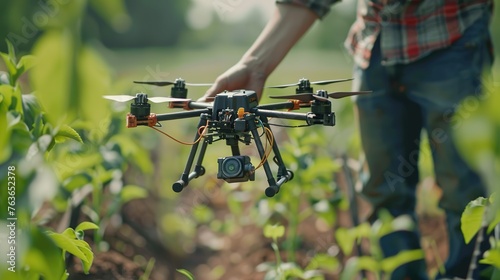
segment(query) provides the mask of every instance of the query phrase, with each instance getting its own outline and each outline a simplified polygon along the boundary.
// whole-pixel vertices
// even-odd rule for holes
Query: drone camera
[[[236,182],[255,181],[255,167],[251,163],[249,156],[232,156],[228,157],[218,158],[218,170],[217,179],[223,179],[229,183]]]

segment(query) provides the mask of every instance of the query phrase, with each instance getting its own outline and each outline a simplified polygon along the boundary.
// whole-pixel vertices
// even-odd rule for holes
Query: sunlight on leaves
[[[128,185],[124,187],[120,193],[120,195],[122,202],[122,203],[126,203],[132,200],[137,199],[144,198],[148,196],[148,191],[145,189],[141,187],[133,185]]]
[[[276,240],[284,236],[285,230],[284,226],[280,225],[266,225],[264,228],[264,236],[271,239]]]
[[[407,263],[418,260],[423,259],[425,258],[423,250],[419,249],[416,250],[411,250],[403,251],[394,256],[383,259],[380,263],[381,269],[386,272],[392,272],[396,270],[396,268],[397,268]]]
[[[461,229],[463,233],[464,237],[466,243],[469,243],[481,228],[483,223],[485,211],[486,211],[486,206],[488,201],[486,198],[480,197],[475,200],[471,201],[466,207],[461,217]]]
[[[34,54],[38,59],[39,66],[34,68],[31,75],[33,87],[37,89],[36,94],[52,123],[58,124],[69,113],[74,113],[74,108],[70,108],[70,100],[73,93],[71,89],[72,74],[71,64],[72,48],[71,37],[64,33],[49,31],[42,36],[34,47]],[[57,81],[53,81],[56,77]]]
[[[194,277],[192,273],[185,269],[176,269],[176,271],[183,275],[187,277],[187,279],[192,280],[194,280]]]

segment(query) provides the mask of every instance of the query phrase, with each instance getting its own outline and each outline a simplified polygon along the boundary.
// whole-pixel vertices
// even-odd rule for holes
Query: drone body
[[[256,93],[252,90],[225,91],[215,96],[213,103],[195,102],[184,98],[188,95],[184,85],[198,85],[205,86],[209,84],[186,84],[183,79],[178,79],[174,82],[163,81],[157,82],[135,82],[161,86],[172,85],[172,97],[157,97],[149,98],[145,93],[138,93],[135,97],[115,96],[104,96],[116,101],[133,100],[127,118],[127,127],[148,126],[153,128],[159,126],[161,121],[198,117],[199,121],[194,141],[183,172],[180,179],[173,183],[172,187],[175,192],[180,192],[188,185],[191,180],[197,178],[205,173],[205,169],[202,164],[208,145],[223,139],[231,149],[232,155],[218,158],[218,170],[217,177],[228,182],[242,182],[255,180],[255,169],[264,168],[269,186],[265,189],[265,194],[270,198],[280,191],[280,186],[293,178],[293,173],[287,169],[283,161],[267,118],[275,118],[299,120],[305,121],[307,126],[318,124],[329,126],[335,126],[335,115],[331,108],[331,103],[327,97],[338,98],[366,92],[344,92],[328,93],[322,90],[314,94],[306,92],[312,89],[310,84],[325,84],[346,81],[351,79],[310,82],[303,78],[296,84],[278,86],[275,88],[282,88],[292,86],[298,86],[295,95],[287,96],[276,96],[270,98],[285,98],[290,100],[284,102],[259,105]],[[256,144],[261,160],[257,167],[252,164],[249,156],[240,154],[239,143],[249,145],[252,141]],[[161,114],[150,113],[151,107],[148,101],[159,102],[170,102],[170,108],[182,108],[186,111]],[[271,153],[274,153],[273,161],[279,167],[275,178],[272,172],[268,160]],[[312,111],[305,113],[285,112],[306,107],[310,107]],[[264,134],[269,145],[264,146],[261,138]]]

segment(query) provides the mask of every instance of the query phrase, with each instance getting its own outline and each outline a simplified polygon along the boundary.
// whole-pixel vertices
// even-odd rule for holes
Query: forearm
[[[299,39],[300,39],[318,18],[318,16],[310,10],[304,7],[288,4],[277,4],[274,14],[250,49],[244,54],[240,62],[244,64],[251,65],[253,69],[260,72],[259,74],[266,77],[273,71]]]

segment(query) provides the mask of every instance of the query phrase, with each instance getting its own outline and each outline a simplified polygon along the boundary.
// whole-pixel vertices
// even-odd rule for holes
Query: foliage
[[[489,235],[500,223],[500,208],[498,195],[500,176],[500,112],[497,107],[500,102],[500,88],[489,81],[485,81],[482,94],[468,98],[461,103],[453,120],[457,128],[454,138],[462,154],[466,159],[482,176],[487,186],[492,194],[488,198],[480,197],[470,202],[462,213],[461,224],[465,241],[469,242],[485,227]],[[490,241],[491,247],[481,258],[480,262],[493,265],[496,269],[494,273],[498,274],[500,267],[500,255],[499,240],[492,237]]]
[[[168,2],[155,0],[137,2],[128,0],[111,0],[105,1],[85,0],[92,9],[85,9],[85,13],[80,18],[82,22],[81,27],[83,36],[87,39],[97,39],[110,47],[123,47],[170,46],[177,43],[186,30],[184,17],[189,1],[172,1]],[[67,8],[68,3],[77,1],[46,0],[42,1],[24,0],[3,0],[0,12],[0,38],[6,38],[12,42],[14,46],[23,52],[28,52],[32,47],[34,43],[48,26],[53,25],[56,18],[60,19],[62,13],[68,12]],[[7,50],[1,41],[0,46],[0,51]],[[151,28],[151,26],[160,26],[163,28]]]
[[[336,239],[342,250],[346,255],[351,255],[353,246],[364,239],[368,240],[370,247],[369,251],[371,255],[367,256],[351,257],[347,262],[341,275],[341,279],[352,279],[362,270],[370,271],[374,273],[379,280],[383,275],[384,279],[389,279],[392,272],[401,265],[424,258],[423,250],[419,249],[402,251],[395,255],[390,257],[384,257],[378,241],[383,237],[391,233],[399,231],[410,231],[414,230],[414,223],[409,216],[401,216],[394,218],[387,212],[382,211],[380,214],[380,219],[371,225],[367,223],[363,223],[353,228],[348,229],[344,228],[340,228],[335,232]]]
[[[63,259],[67,251],[79,258],[82,262],[84,273],[88,274],[94,258],[91,248],[89,244],[83,240],[84,236],[83,231],[85,230],[98,229],[99,227],[93,223],[87,222],[83,222],[74,229],[68,228],[61,233],[57,233],[49,231],[48,235],[59,248],[62,249]]]
[[[290,262],[295,260],[295,252],[299,244],[298,227],[301,222],[312,215],[322,220],[330,226],[334,225],[336,218],[335,208],[342,202],[340,192],[333,182],[333,173],[340,168],[327,153],[322,130],[308,128],[308,133],[300,129],[289,130],[290,139],[281,149],[283,160],[294,173],[294,178],[283,187],[285,191],[281,192],[271,200],[262,200],[258,203],[269,205],[265,207],[261,206],[259,215],[265,219],[258,219],[263,223],[269,219],[273,220],[272,213],[278,214],[289,223],[289,228],[286,241],[287,257]],[[302,203],[306,200],[307,206]]]
[[[187,270],[183,269],[177,269],[177,273],[178,272],[183,275],[187,277],[187,279],[192,280],[194,280],[194,277],[192,273]]]
[[[98,246],[110,217],[116,214],[122,205],[133,199],[144,197],[148,192],[137,186],[123,184],[123,171],[132,163],[146,173],[151,170],[151,165],[139,156],[147,151],[126,135],[116,136],[123,122],[115,116],[103,113],[108,110],[103,102],[96,102],[109,87],[110,74],[107,68],[91,47],[82,44],[79,37],[79,21],[86,6],[86,1],[73,1],[59,7],[63,12],[50,17],[51,22],[35,44],[34,54],[16,58],[14,45],[7,41],[9,53],[0,53],[8,72],[0,72],[0,127],[5,133],[0,134],[0,167],[11,172],[2,172],[0,180],[4,186],[8,181],[15,181],[15,187],[7,193],[7,187],[0,190],[1,204],[0,215],[3,225],[6,218],[16,216],[17,249],[15,274],[5,268],[5,263],[0,264],[2,268],[1,279],[38,279],[42,276],[46,279],[65,279],[67,275],[64,262],[67,253],[73,254],[82,261],[84,272],[88,273],[93,260],[92,248],[83,238],[83,230],[96,229],[97,233],[93,235]],[[60,212],[75,211],[77,220],[80,215],[80,208],[94,223],[84,222],[76,227],[76,220],[49,220],[40,209],[52,209]],[[51,230],[48,223],[66,227],[74,223],[75,229],[70,227],[60,233]],[[36,89],[35,94],[23,94],[23,88]],[[31,83],[27,83],[23,75],[29,68]]]
[[[490,235],[500,222],[500,208],[498,208],[496,204],[498,200],[498,193],[494,193],[488,198],[479,197],[468,204],[462,214],[461,221],[461,229],[466,243],[469,243],[480,231],[483,227],[487,227],[486,233]],[[500,241],[492,237],[489,241],[492,248],[485,252],[483,258],[479,262],[492,265],[500,269]]]
[[[339,265],[338,260],[331,256],[324,254],[319,254],[310,260],[310,262],[304,270],[294,262],[282,262],[278,245],[278,239],[284,236],[285,232],[285,227],[281,225],[274,225],[266,224],[263,231],[265,237],[273,239],[271,245],[276,257],[276,264],[270,263],[269,262],[260,264],[256,269],[260,271],[268,271],[263,279],[277,279],[281,280],[288,279],[313,279],[317,280],[324,279],[319,269],[332,270],[336,270]]]

